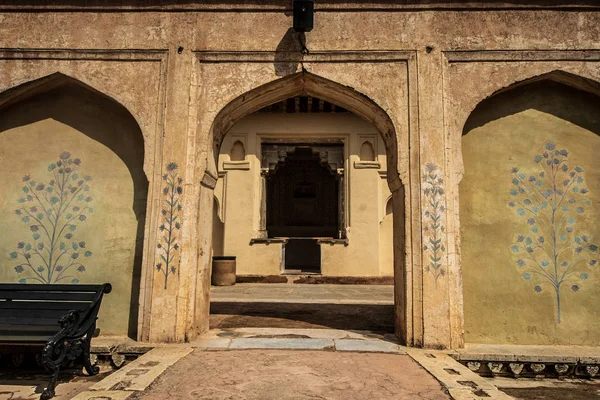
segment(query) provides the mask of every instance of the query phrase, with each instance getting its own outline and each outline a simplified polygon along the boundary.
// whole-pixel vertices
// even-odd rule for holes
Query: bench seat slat
[[[24,345],[37,344],[45,344],[49,339],[53,335],[15,335],[0,333],[0,345],[5,344],[20,344]]]
[[[25,317],[32,318],[36,318],[53,319],[57,321],[63,316],[67,314],[72,310],[78,310],[73,308],[71,309],[56,310],[36,309],[30,309],[25,312],[20,309],[0,309],[0,322],[4,321],[9,318],[21,318]]]
[[[95,298],[95,293],[89,292],[68,292],[46,291],[47,292],[39,291],[28,291],[24,290],[18,291],[17,290],[11,291],[5,290],[0,292],[0,299],[36,300],[61,300],[84,301],[91,301]]]
[[[30,310],[60,310],[64,311],[75,310],[84,310],[90,307],[91,302],[62,302],[40,301],[0,301],[0,312],[3,310],[21,310],[24,312],[30,312]]]
[[[52,316],[46,317],[37,317],[30,315],[24,315],[20,316],[4,317],[0,318],[0,326],[19,326],[23,325],[34,326],[60,326],[60,325],[57,319],[61,317],[52,318]]]
[[[28,334],[34,332],[47,332],[53,334],[57,333],[60,329],[60,325],[58,323],[51,325],[40,325],[18,324],[10,324],[0,323],[0,335],[5,334],[15,335],[24,334]]]
[[[4,291],[20,291],[24,290],[31,291],[39,291],[43,292],[52,291],[77,292],[97,292],[103,285],[70,284],[19,284],[21,283],[9,284],[4,283],[0,285],[0,294]]]

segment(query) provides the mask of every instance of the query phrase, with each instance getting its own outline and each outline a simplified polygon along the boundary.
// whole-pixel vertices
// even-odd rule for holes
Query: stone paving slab
[[[343,339],[334,339],[336,351],[365,352],[390,353],[406,354],[402,347],[395,344],[383,341],[367,340]]]
[[[480,400],[484,398],[492,400],[506,400],[513,399],[483,378],[470,370],[445,353],[440,351],[432,351],[420,349],[414,349],[408,348],[407,352],[410,356],[443,384],[448,390],[453,398],[457,400]]]
[[[244,330],[240,338],[238,329],[227,332],[232,333],[231,337],[222,338],[217,336],[212,331],[190,344],[192,347],[208,351],[216,350],[266,349],[307,350],[329,349],[338,351],[357,352],[405,353],[404,348],[393,341],[382,340],[383,336],[370,337],[363,334],[342,335],[341,331],[334,330],[268,329],[260,329]],[[254,336],[243,336],[254,333]]]
[[[494,345],[472,344],[464,346],[466,348],[454,350],[451,354],[455,359],[463,361],[493,361],[516,362],[565,363],[573,363],[580,362],[588,364],[596,364],[600,363],[600,347],[572,346],[552,346],[530,345]]]
[[[369,331],[351,331],[335,329],[309,329],[287,328],[230,328],[228,329],[213,329],[206,333],[199,339],[205,339],[218,338],[223,339],[263,337],[270,337],[285,336],[290,337],[294,336],[299,338],[342,339],[383,339],[387,336]]]
[[[176,346],[172,345],[167,347],[157,347],[122,368],[101,381],[90,387],[90,390],[96,391],[124,390],[129,391],[142,391],[170,366],[177,362],[180,359],[190,353],[193,349],[187,346]]]
[[[195,348],[200,348],[206,350],[225,350],[229,349],[232,339],[227,338],[210,337],[206,338],[200,338],[189,344]]]
[[[70,400],[124,400],[128,398],[134,392],[128,391],[87,391],[78,394]]]
[[[275,349],[298,350],[320,350],[328,348],[334,349],[334,341],[330,339],[259,339],[241,338],[239,339],[233,339],[229,347],[230,350],[251,349]]]
[[[265,303],[273,302],[285,303],[321,304],[394,305],[393,285],[331,285],[327,284],[313,285],[267,284],[237,284],[233,286],[211,286],[211,302],[235,303],[237,302],[246,303],[250,302]]]

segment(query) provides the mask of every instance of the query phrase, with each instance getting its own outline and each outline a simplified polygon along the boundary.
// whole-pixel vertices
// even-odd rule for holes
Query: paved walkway
[[[223,400],[227,399],[246,400],[288,400],[315,399],[348,400],[381,399],[429,399],[444,400],[450,398],[439,383],[407,355],[348,353],[313,351],[259,350],[246,350],[222,352],[208,352],[196,350],[166,371],[147,391],[135,393],[128,399],[151,400],[199,399]]]
[[[266,302],[316,304],[394,305],[393,285],[338,285],[320,284],[316,285],[304,284],[241,284],[231,286],[211,287],[211,302]]]

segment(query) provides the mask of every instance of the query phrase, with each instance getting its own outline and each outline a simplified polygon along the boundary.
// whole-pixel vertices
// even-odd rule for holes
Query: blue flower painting
[[[163,222],[159,227],[161,238],[157,245],[160,255],[161,261],[156,264],[156,269],[164,274],[164,289],[167,289],[168,277],[178,270],[174,264],[175,252],[179,249],[179,245],[177,241],[177,232],[181,227],[180,212],[182,208],[180,201],[180,196],[183,191],[183,182],[182,178],[178,176],[178,165],[173,162],[167,163],[166,172],[163,176],[163,180],[166,184],[163,188],[163,194],[165,198],[163,207],[161,211],[163,218]]]
[[[446,273],[442,263],[443,255],[445,251],[445,247],[442,242],[444,229],[443,222],[443,216],[445,211],[444,198],[443,178],[439,169],[436,164],[431,163],[426,164],[426,171],[423,175],[423,185],[426,204],[424,212],[424,232],[428,235],[424,239],[425,243],[424,247],[424,251],[429,252],[429,261],[425,266],[425,271],[433,276],[436,289],[440,277],[444,277]]]
[[[19,283],[79,283],[78,276],[86,271],[84,260],[92,255],[85,241],[77,239],[77,227],[86,222],[93,211],[90,205],[93,199],[89,194],[91,189],[91,177],[80,173],[81,159],[73,158],[69,152],[62,152],[56,161],[48,165],[48,172],[51,176],[47,182],[36,181],[29,175],[23,176],[22,197],[18,199],[19,206],[15,211],[21,222],[29,227],[30,237],[17,242],[16,250],[9,254],[10,259],[18,263],[14,268],[15,273],[24,276],[19,279]]]
[[[582,288],[583,282],[589,278],[589,271],[593,271],[597,265],[598,246],[592,243],[590,236],[579,227],[578,220],[584,217],[586,211],[592,204],[588,197],[589,190],[586,186],[582,167],[569,165],[567,149],[559,149],[554,142],[545,143],[543,151],[532,159],[537,168],[531,172],[525,172],[516,167],[512,168],[512,187],[509,193],[511,198],[508,204],[523,221],[523,231],[515,237],[515,242],[509,247],[516,260],[516,266],[525,281],[531,282],[535,294],[549,289],[555,294],[557,315],[557,323],[561,324],[561,311],[562,289],[567,288],[572,292],[577,292]]]

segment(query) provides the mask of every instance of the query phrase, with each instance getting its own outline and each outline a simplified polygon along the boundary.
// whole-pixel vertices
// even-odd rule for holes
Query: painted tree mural
[[[173,264],[175,253],[179,248],[177,240],[177,232],[181,227],[181,223],[179,213],[182,209],[180,199],[183,189],[182,185],[183,181],[178,175],[177,171],[178,167],[177,163],[171,162],[166,167],[167,173],[163,175],[163,181],[165,181],[165,185],[163,189],[163,194],[165,197],[165,202],[162,210],[163,222],[159,228],[162,237],[157,245],[160,253],[161,261],[156,264],[157,271],[162,271],[164,278],[164,289],[167,289],[168,278],[170,274],[176,273],[177,269]]]
[[[428,236],[423,240],[427,243],[424,247],[424,251],[429,251],[429,261],[425,266],[425,271],[433,276],[436,289],[439,278],[445,276],[446,271],[442,263],[443,254],[446,248],[442,242],[444,229],[443,222],[443,216],[445,209],[443,198],[444,193],[443,184],[443,179],[437,165],[429,162],[426,166],[426,171],[423,177],[423,184],[426,203],[424,214],[425,218],[424,225],[424,230]]]
[[[527,223],[528,231],[518,235],[510,248],[517,259],[516,264],[523,279],[532,282],[534,293],[540,293],[546,288],[553,291],[556,299],[557,323],[561,323],[561,289],[567,285],[572,292],[579,292],[582,282],[589,278],[588,270],[593,269],[597,266],[597,258],[598,246],[592,243],[588,234],[580,229],[577,222],[585,213],[592,203],[586,196],[590,192],[585,185],[583,170],[580,166],[570,167],[568,161],[568,150],[559,148],[551,141],[545,145],[543,153],[535,155],[533,162],[538,166],[537,171],[530,173],[522,172],[516,167],[512,169],[514,187],[510,190],[511,200],[508,204]]]
[[[90,205],[93,199],[89,196],[91,176],[80,175],[81,159],[71,157],[70,153],[65,151],[59,155],[58,160],[48,165],[48,171],[52,178],[46,183],[36,181],[29,175],[23,176],[22,197],[17,200],[21,206],[14,211],[22,222],[28,225],[31,233],[31,239],[19,241],[16,246],[16,251],[10,253],[10,259],[20,263],[13,268],[17,273],[26,275],[18,281],[24,283],[31,282],[48,284],[53,283],[79,283],[78,275],[85,272],[86,268],[82,260],[92,255],[85,242],[76,238],[76,231],[79,225],[85,222],[93,211]]]

